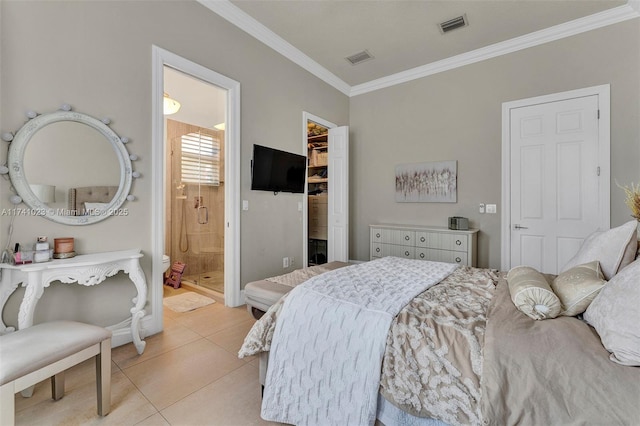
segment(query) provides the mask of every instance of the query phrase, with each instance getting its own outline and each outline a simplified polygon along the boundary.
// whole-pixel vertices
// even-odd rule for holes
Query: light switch
[[[486,207],[486,212],[489,214],[493,214],[497,213],[497,205],[495,204],[487,204]]]
[[[249,204],[248,200],[243,200],[242,203],[242,210],[244,211],[248,211],[249,209]]]
[[[303,209],[303,204],[302,202],[298,202],[298,210],[300,213]]]

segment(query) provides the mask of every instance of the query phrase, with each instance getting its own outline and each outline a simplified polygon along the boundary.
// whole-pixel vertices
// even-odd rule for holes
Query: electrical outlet
[[[486,212],[489,214],[493,214],[497,213],[497,205],[495,204],[487,204],[486,207]]]
[[[485,212],[485,205],[484,203],[480,203],[479,206],[479,213],[484,214]]]
[[[295,263],[295,257],[291,257],[289,258],[290,260],[290,266],[293,267],[294,267]]]
[[[288,268],[289,266],[289,258],[287,257],[283,257],[283,268]]]

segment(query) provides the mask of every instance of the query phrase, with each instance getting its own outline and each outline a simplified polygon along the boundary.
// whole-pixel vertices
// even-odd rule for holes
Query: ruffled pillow
[[[634,220],[615,228],[605,231],[596,231],[585,239],[578,252],[564,267],[560,273],[567,271],[573,267],[593,261],[599,261],[606,280],[610,280],[616,273],[630,263],[635,259],[638,242],[637,239],[637,232],[638,222]]]
[[[551,284],[552,290],[558,297],[562,305],[563,310],[559,315],[568,316],[575,316],[584,312],[606,283],[598,261],[595,261],[574,267],[562,273],[555,278]]]
[[[507,280],[512,301],[517,308],[519,310],[534,320],[540,320],[554,318],[560,314],[562,307],[560,300],[554,293],[544,276],[539,272],[533,268],[526,266],[519,266],[511,269],[507,275]]]
[[[623,365],[634,366],[640,366],[640,259],[635,261],[621,271],[603,288],[584,313],[584,319],[595,328],[600,337],[604,347],[611,353],[611,360]]]

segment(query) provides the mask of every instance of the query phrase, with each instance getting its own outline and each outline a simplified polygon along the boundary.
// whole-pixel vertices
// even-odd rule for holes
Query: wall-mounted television
[[[304,193],[305,185],[307,160],[305,156],[291,153],[255,144],[254,143],[253,154],[251,190],[259,190],[270,191],[275,193],[280,192]]]

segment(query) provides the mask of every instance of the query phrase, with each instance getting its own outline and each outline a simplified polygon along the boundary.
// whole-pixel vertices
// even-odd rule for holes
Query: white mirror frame
[[[61,110],[40,115],[30,120],[18,130],[9,147],[8,158],[9,176],[14,188],[23,201],[31,210],[34,216],[42,216],[55,222],[70,225],[87,225],[101,221],[113,215],[122,205],[127,198],[131,187],[132,179],[132,166],[129,154],[121,139],[114,131],[101,121],[88,115],[73,111],[65,111]],[[79,216],[66,215],[59,209],[51,208],[38,199],[31,189],[24,173],[24,155],[29,142],[37,131],[50,124],[62,121],[69,121],[81,123],[90,126],[103,135],[115,150],[120,168],[120,180],[116,194],[103,210],[94,214]]]

